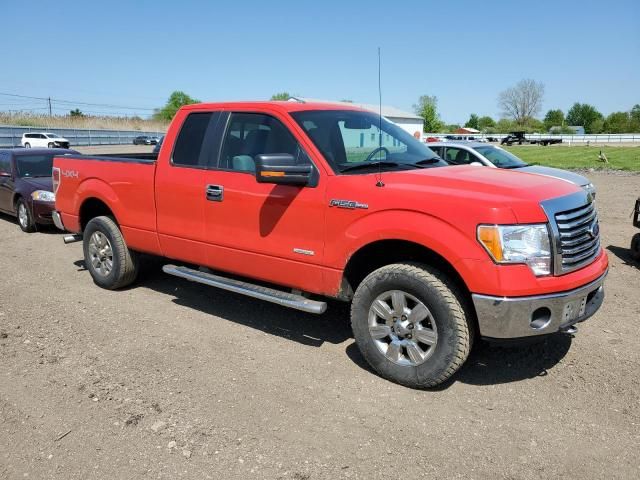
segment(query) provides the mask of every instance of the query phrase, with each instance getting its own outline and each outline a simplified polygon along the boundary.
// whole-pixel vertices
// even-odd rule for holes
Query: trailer
[[[510,146],[517,142],[518,145],[529,144],[539,144],[545,146],[549,145],[562,143],[562,138],[527,138],[524,131],[515,131],[517,132],[512,132],[501,140],[501,145],[506,145]]]

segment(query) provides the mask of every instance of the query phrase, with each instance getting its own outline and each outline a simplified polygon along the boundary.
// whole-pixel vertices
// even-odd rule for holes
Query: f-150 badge
[[[365,204],[354,201],[349,200],[331,199],[329,205],[331,207],[335,207],[349,209],[368,209],[368,204]]]

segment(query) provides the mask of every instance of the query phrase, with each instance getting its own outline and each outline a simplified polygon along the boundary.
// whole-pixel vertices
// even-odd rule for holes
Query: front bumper
[[[66,231],[61,217],[58,211],[54,210],[52,213],[52,219],[55,226],[59,229],[63,231]]]
[[[32,211],[35,222],[39,224],[52,224],[52,213],[54,209],[54,202],[45,202],[33,200],[32,203]]]
[[[579,322],[584,321],[596,313],[602,304],[604,297],[604,289],[603,285],[607,273],[586,285],[567,292],[525,297],[500,297],[477,294],[472,295],[477,315],[481,337],[499,339],[510,339],[528,337],[553,333]]]

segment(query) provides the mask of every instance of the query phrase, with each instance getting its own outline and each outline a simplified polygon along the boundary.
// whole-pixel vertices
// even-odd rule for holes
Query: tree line
[[[605,117],[594,105],[575,102],[566,114],[560,109],[550,109],[542,119],[537,118],[541,111],[545,88],[543,84],[531,79],[525,79],[499,93],[497,102],[503,117],[496,121],[491,116],[479,116],[475,113],[470,114],[468,121],[464,125],[456,124],[446,124],[441,121],[437,108],[437,97],[425,95],[420,97],[414,107],[415,113],[424,119],[424,132],[451,132],[461,127],[473,128],[485,133],[507,133],[512,131],[543,132],[570,134],[575,133],[575,129],[569,127],[582,126],[587,134],[606,133],[640,133],[640,104],[636,104],[627,111],[613,112]]]

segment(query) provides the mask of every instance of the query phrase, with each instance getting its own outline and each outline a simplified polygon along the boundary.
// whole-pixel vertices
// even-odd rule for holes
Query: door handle
[[[209,201],[215,201],[219,202],[223,201],[224,188],[220,185],[206,185],[206,199]]]

